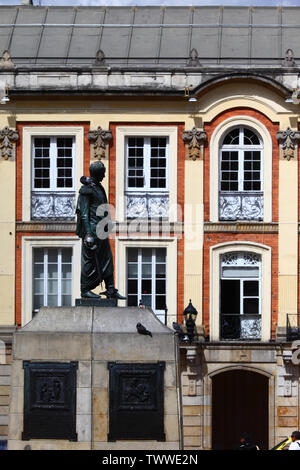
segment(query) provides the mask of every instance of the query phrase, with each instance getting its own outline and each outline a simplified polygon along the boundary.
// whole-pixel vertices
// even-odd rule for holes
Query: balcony
[[[31,216],[32,220],[50,219],[55,220],[73,220],[75,216],[75,191],[61,191],[57,192],[51,191],[32,191],[31,198]]]
[[[286,329],[286,340],[287,342],[291,342],[295,340],[300,340],[300,314],[287,314]]]
[[[236,314],[221,314],[220,323],[220,336],[221,340],[261,340],[261,315],[247,314],[242,315]]]
[[[225,192],[221,191],[219,197],[219,220],[263,220],[263,192],[240,192],[236,191],[232,192]]]
[[[163,192],[133,192],[129,191],[125,193],[126,197],[126,216],[128,219],[143,218],[164,218],[168,219],[169,215],[169,193]]]

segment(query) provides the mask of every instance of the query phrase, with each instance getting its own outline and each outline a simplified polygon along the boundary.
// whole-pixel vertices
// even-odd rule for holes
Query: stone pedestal
[[[42,308],[32,321],[14,334],[8,449],[23,449],[28,445],[33,449],[84,449],[88,450],[139,449],[180,449],[180,400],[177,367],[177,339],[172,331],[160,322],[150,309],[142,309],[135,307],[74,307],[62,308]],[[162,427],[163,437],[144,440],[136,438],[108,441],[110,434],[110,415],[113,406],[112,394],[119,394],[119,398],[129,414],[135,406],[137,410],[146,409],[145,414],[156,408],[155,397],[151,402],[147,385],[147,369],[162,369]],[[44,438],[31,438],[26,430],[24,441],[24,382],[25,384],[25,402],[30,395],[32,402],[26,404],[27,413],[39,413],[43,416],[46,401],[63,410],[63,388],[73,380],[63,378],[69,374],[75,374],[75,421],[74,428],[75,434],[70,439]],[[120,378],[112,389],[112,369],[120,369],[119,364],[124,364],[125,376],[122,391]],[[130,364],[141,374],[141,385],[125,374]],[[152,337],[138,334],[136,328],[138,321],[152,332]],[[38,375],[34,375],[36,366],[39,369]],[[47,377],[48,369],[53,376]],[[25,412],[25,419],[28,424],[28,416]],[[120,390],[113,389],[120,386]]]

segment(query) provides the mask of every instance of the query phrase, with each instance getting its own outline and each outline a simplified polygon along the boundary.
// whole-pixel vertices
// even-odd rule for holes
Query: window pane
[[[38,189],[39,188],[50,188],[50,171],[49,173],[50,165],[50,138],[34,138],[33,143],[34,148],[33,153],[33,160],[34,176],[33,187]]]
[[[222,151],[221,156],[221,190],[225,191],[226,190],[234,191],[238,190],[238,152],[234,151]]]
[[[251,266],[242,266],[238,267],[230,266],[226,266],[222,267],[222,277],[228,278],[231,277],[239,277],[237,278],[246,277],[256,277],[256,279],[259,275],[259,267]]]
[[[232,129],[228,134],[227,133],[223,141],[223,145],[238,145],[239,143],[239,128],[234,128],[236,129]]]
[[[51,307],[55,307],[59,305],[58,302],[58,296],[56,295],[48,295],[48,304],[47,306]]]
[[[255,298],[247,298],[243,300],[244,304],[244,314],[258,314],[259,312],[259,299]]]
[[[260,143],[258,136],[251,130],[247,128],[244,128],[244,145],[259,145]]]
[[[152,262],[152,249],[144,248],[142,250],[142,260],[143,264],[145,262]]]
[[[33,309],[36,310],[40,309],[43,305],[44,307],[44,296],[42,295],[34,295],[33,300]]]
[[[221,280],[221,304],[220,306],[221,314],[240,314],[240,280]]]
[[[72,276],[72,265],[70,264],[62,264],[62,278],[65,278],[70,279]]]
[[[71,295],[62,295],[62,301],[61,305],[64,306],[71,306],[72,304],[72,299]]]
[[[150,307],[151,309],[152,305],[152,299],[151,295],[145,295],[143,294],[141,298],[142,302],[142,304],[146,307]]]
[[[166,168],[167,164],[166,160],[167,156],[166,154],[167,138],[150,138],[151,146],[151,151],[150,166],[151,170],[150,175],[150,188],[166,188],[166,182],[167,184],[166,175]]]
[[[128,282],[127,286],[128,286],[127,290],[128,294],[136,294],[138,291],[138,281],[136,280],[128,280]]]
[[[128,169],[127,180],[127,184],[129,188],[140,188],[144,187],[145,183],[144,178],[144,138],[129,137],[127,141],[127,165]]]
[[[67,295],[65,294],[71,295],[72,290],[71,281],[72,280],[62,280],[61,291],[63,295]]]
[[[152,282],[149,278],[149,280],[144,280],[143,278],[142,283],[142,294],[151,294],[152,290]]]
[[[58,249],[54,248],[49,248],[48,251],[48,262],[51,263],[57,263],[58,259]]]
[[[244,296],[258,296],[259,294],[259,282],[257,281],[245,281],[244,284]]]
[[[48,263],[48,277],[51,279],[57,279],[58,277],[58,266],[59,265],[50,263],[49,265]]]
[[[34,282],[34,295],[41,294],[43,295],[44,293],[44,280],[42,279],[35,279]]]
[[[128,277],[131,278],[137,278],[138,272],[138,265],[136,264],[129,264],[128,267]]]
[[[138,249],[133,248],[129,248],[131,249],[128,249],[128,261],[131,262],[137,262],[138,253]]]
[[[36,263],[35,261],[34,266],[34,278],[36,279],[40,278],[44,278],[44,264],[42,263]]]
[[[49,278],[48,283],[48,294],[57,294],[58,292],[58,280],[50,280]]]
[[[155,308],[158,310],[164,310],[166,305],[166,299],[164,295],[157,295],[156,298],[156,303]]]
[[[135,295],[128,295],[127,301],[127,305],[130,306],[138,306],[138,297]]]
[[[152,264],[143,264],[142,267],[142,278],[151,278],[152,276]]]
[[[73,185],[73,161],[72,154],[73,138],[57,138],[56,142],[57,146],[56,171],[56,184],[57,188],[71,188]]]

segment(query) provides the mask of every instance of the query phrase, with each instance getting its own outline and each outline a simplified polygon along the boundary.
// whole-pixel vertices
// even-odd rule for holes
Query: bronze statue
[[[77,220],[76,234],[82,239],[81,270],[81,297],[95,299],[101,297],[91,291],[104,281],[107,291],[100,293],[108,298],[126,299],[120,295],[114,285],[114,274],[113,259],[108,236],[108,225],[104,224],[104,232],[100,238],[97,234],[97,225],[109,216],[109,212],[107,206],[107,197],[104,189],[101,183],[105,175],[106,168],[100,160],[90,165],[90,177],[82,176],[80,180],[82,185],[79,191],[79,195],[76,208]],[[98,206],[106,209],[97,213]]]

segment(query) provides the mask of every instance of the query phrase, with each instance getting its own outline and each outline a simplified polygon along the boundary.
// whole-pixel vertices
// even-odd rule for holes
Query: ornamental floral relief
[[[300,132],[296,131],[294,131],[290,128],[289,127],[284,131],[278,131],[276,137],[280,145],[283,158],[289,160],[296,157],[296,153],[295,151],[298,144],[300,140]]]
[[[112,138],[112,134],[110,130],[103,130],[100,126],[95,130],[90,130],[88,133],[88,140],[91,142],[92,146],[92,157],[96,159],[101,160],[106,157],[106,149],[107,145]]]
[[[19,139],[19,134],[18,130],[12,129],[11,129],[7,126],[6,126],[1,130],[0,131],[0,156],[6,160],[13,157],[14,153],[14,145]]]
[[[203,146],[207,139],[206,132],[202,130],[198,129],[194,126],[191,130],[187,130],[183,131],[182,136],[183,141],[187,145],[188,153],[188,157],[194,161],[197,159],[203,159]]]

